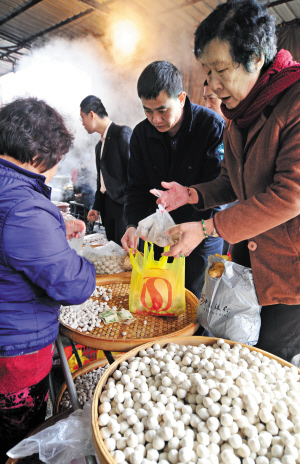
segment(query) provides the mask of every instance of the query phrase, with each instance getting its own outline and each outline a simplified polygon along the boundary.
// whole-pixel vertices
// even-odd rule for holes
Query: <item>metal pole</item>
[[[80,408],[75,387],[69,367],[64,350],[60,335],[58,334],[56,341],[56,344],[57,348],[60,358],[63,371],[71,401],[73,410],[74,411]]]
[[[83,366],[80,358],[74,341],[72,340],[70,340],[71,345],[72,347],[72,351],[76,358],[78,365],[79,368],[82,368]]]
[[[103,350],[104,353],[110,365],[111,364],[115,361],[115,360],[111,352],[109,351],[105,351]]]
[[[74,411],[80,408],[75,387],[66,357],[61,339],[60,335],[58,334],[56,341],[57,348],[60,358],[63,371],[71,401],[73,410]],[[94,456],[90,455],[85,457],[86,464],[97,464]]]
[[[50,393],[50,397],[52,405],[52,413],[53,415],[53,411],[55,403],[55,392],[53,380],[52,369],[49,373],[49,381]]]

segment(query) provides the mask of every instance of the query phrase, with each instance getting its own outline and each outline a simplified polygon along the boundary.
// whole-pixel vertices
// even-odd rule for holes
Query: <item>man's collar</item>
[[[106,128],[102,137],[100,138],[106,138],[108,130],[112,123],[112,121],[110,121]]]

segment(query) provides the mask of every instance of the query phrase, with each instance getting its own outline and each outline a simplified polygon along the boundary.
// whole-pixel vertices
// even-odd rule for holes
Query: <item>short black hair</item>
[[[165,91],[170,98],[176,98],[183,90],[183,84],[181,75],[178,69],[171,63],[167,61],[155,61],[148,65],[143,71],[138,79],[137,88],[139,98],[143,98],[147,100],[157,98],[161,91]]]
[[[254,0],[229,0],[225,3],[220,3],[213,12],[200,23],[195,32],[195,43],[194,52],[197,59],[201,57],[204,49],[212,40],[217,38],[223,42],[228,42],[230,46],[230,51],[233,61],[243,65],[247,72],[253,72],[253,61],[255,57],[262,58],[263,54],[265,59],[264,67],[267,67],[273,60],[277,52],[275,26],[275,18],[268,14],[266,7],[258,3]]]
[[[90,96],[85,97],[80,104],[81,111],[87,115],[92,111],[98,115],[99,117],[103,119],[104,117],[108,116],[108,114],[101,100],[97,97],[93,95],[88,95]]]
[[[5,154],[19,161],[23,164],[28,163],[36,167],[40,166],[40,173],[44,172],[50,169],[57,164],[66,153],[72,148],[74,137],[66,127],[63,117],[57,111],[51,107],[44,101],[32,97],[30,98],[19,98],[3,106],[0,110],[0,154]]]

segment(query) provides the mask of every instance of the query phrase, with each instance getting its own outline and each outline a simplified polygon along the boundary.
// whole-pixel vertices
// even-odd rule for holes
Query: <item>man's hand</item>
[[[99,215],[98,216],[98,211],[91,209],[89,212],[87,217],[88,221],[94,222],[98,219]]]
[[[121,240],[122,245],[125,251],[129,254],[130,250],[131,248],[134,255],[137,252],[138,238],[135,234],[136,230],[136,228],[134,227],[129,227],[126,231],[124,235]]]
[[[68,220],[65,222],[66,230],[66,238],[69,240],[73,238],[78,238],[82,237],[85,233],[86,229],[85,223],[81,220],[77,219],[70,219],[72,220]]]
[[[192,222],[188,223],[184,223],[173,227],[166,232],[166,235],[172,235],[179,234],[180,236],[179,240],[175,245],[171,247],[170,251],[162,253],[162,256],[170,256],[176,258],[180,258],[183,254],[185,257],[190,255],[190,254],[205,238],[203,228],[201,222]],[[213,219],[205,220],[205,227],[208,235],[212,233],[214,227],[213,223]]]
[[[168,182],[161,182],[161,186],[168,190],[165,191],[153,189],[149,192],[155,195],[158,193],[161,194],[156,203],[161,205],[169,212],[174,210],[188,203],[196,203],[198,202],[198,195],[195,189],[190,189],[192,195],[190,199],[187,188],[175,182],[166,183]]]

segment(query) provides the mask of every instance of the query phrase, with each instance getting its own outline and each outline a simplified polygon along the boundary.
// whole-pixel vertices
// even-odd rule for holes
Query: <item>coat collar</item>
[[[48,187],[45,183],[46,177],[41,174],[37,174],[30,171],[24,169],[4,159],[0,158],[0,168],[2,167],[10,172],[13,176],[21,181],[28,183],[37,191],[43,194],[46,198],[51,199],[51,187]]]
[[[103,148],[102,159],[105,157],[108,152],[109,147],[112,135],[115,129],[116,125],[114,122],[111,122],[108,128],[106,135],[104,146]]]
[[[242,131],[235,125],[233,121],[229,121],[225,128],[230,146],[232,152],[236,158],[240,163],[243,163],[243,158],[241,158],[241,152],[247,152],[253,141],[266,123],[268,118],[263,111],[256,120],[256,121],[251,124],[248,134],[245,146],[243,144]],[[277,95],[269,104],[268,107],[275,107],[281,95]]]

